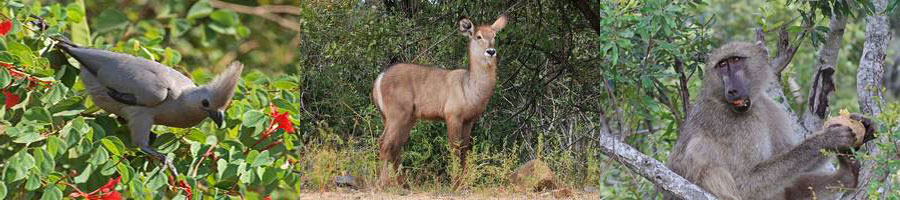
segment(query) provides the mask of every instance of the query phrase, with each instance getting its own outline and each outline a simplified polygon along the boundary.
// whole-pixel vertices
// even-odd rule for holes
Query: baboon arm
[[[765,184],[760,188],[756,188],[757,192],[770,191],[777,188],[768,188],[781,186],[783,181],[791,181],[784,178],[796,176],[797,172],[801,172],[811,168],[816,165],[820,165],[827,159],[819,150],[816,144],[819,140],[816,136],[805,141],[800,145],[787,152],[778,155],[768,160],[762,162],[749,169],[747,173],[743,174],[745,177],[740,177],[744,182],[761,183],[773,183],[771,184]]]

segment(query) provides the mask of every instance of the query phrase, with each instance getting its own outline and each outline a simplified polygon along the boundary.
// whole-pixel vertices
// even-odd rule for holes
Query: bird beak
[[[207,110],[209,118],[213,120],[217,126],[217,128],[222,128],[223,126],[224,114],[225,116],[224,111],[212,110]]]

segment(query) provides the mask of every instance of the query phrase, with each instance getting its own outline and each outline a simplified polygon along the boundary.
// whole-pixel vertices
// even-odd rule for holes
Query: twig
[[[266,19],[277,23],[281,26],[296,32],[301,32],[301,25],[295,21],[273,14],[274,13],[286,13],[295,14],[295,12],[298,16],[300,12],[299,8],[292,7],[288,6],[263,6],[255,7],[247,6],[236,4],[228,3],[216,0],[209,0],[212,7],[225,9],[229,9],[239,13],[255,15],[262,17]]]
[[[689,103],[690,95],[689,90],[687,85],[688,83],[688,79],[684,71],[683,63],[680,59],[676,59],[674,65],[676,72],[680,74],[679,79],[679,92],[682,100],[683,118],[681,119],[687,119],[690,111],[690,101]]]
[[[454,34],[452,32],[447,34],[438,41],[430,45],[429,47],[418,52],[416,56],[412,59],[412,62],[414,62],[418,60],[423,54],[429,51],[433,48],[438,44],[441,43],[452,35]]]

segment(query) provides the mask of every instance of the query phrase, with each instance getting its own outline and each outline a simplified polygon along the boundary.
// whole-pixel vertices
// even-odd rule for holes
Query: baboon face
[[[731,107],[733,111],[741,113],[748,111],[752,103],[749,97],[749,92],[747,88],[748,80],[749,80],[745,73],[747,68],[746,57],[736,56],[732,56],[721,60],[714,67],[715,74],[719,77],[722,82],[723,88],[723,94],[724,99]]]
[[[708,73],[703,84],[705,96],[714,98],[718,101],[724,104],[736,113],[744,113],[748,111],[752,108],[752,99],[762,95],[764,90],[774,76],[766,56],[765,51],[758,46],[750,43],[740,42],[734,42],[726,45],[714,51],[710,56],[708,61],[706,70]]]

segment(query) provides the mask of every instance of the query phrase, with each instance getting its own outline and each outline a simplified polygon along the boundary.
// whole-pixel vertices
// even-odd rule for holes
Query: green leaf
[[[102,12],[97,18],[94,24],[96,28],[96,33],[104,33],[110,31],[127,27],[128,23],[128,19],[126,15],[118,9],[113,8],[107,9]]]
[[[55,105],[56,104],[65,98],[65,94],[68,92],[68,88],[67,88],[62,84],[54,84],[51,88],[49,92],[50,93],[46,95],[41,99],[45,102],[51,105]]]
[[[265,116],[262,112],[255,110],[251,110],[249,111],[244,113],[242,124],[245,127],[261,127],[266,121]]]
[[[181,53],[176,50],[172,49],[173,48],[166,47],[164,53],[164,57],[162,63],[168,66],[175,66],[181,61],[182,57]]]
[[[62,191],[54,185],[49,185],[43,192],[43,194],[41,198],[41,200],[55,200],[62,199]]]
[[[24,178],[28,175],[28,171],[33,168],[35,163],[35,159],[29,154],[25,151],[20,151],[14,155],[9,158],[7,163],[9,167],[6,170],[5,178],[6,182],[12,182],[20,180]]]
[[[248,37],[251,33],[251,31],[248,27],[241,25],[236,27],[236,33],[239,38],[244,38]]]
[[[30,108],[25,112],[24,117],[26,119],[47,123],[52,123],[52,118],[49,112],[46,108],[42,107],[38,107],[34,108],[35,107],[31,108]]]
[[[125,163],[121,162],[116,165],[116,170],[122,177],[121,181],[126,181],[131,180],[133,176],[135,171],[129,166]]]
[[[169,28],[171,33],[170,37],[172,38],[169,38],[174,40],[174,39],[181,36],[187,32],[191,27],[187,20],[183,19],[174,19],[170,21]]]
[[[234,12],[227,10],[219,10],[215,11],[210,14],[210,18],[214,21],[223,25],[231,27],[232,26],[238,25],[238,16]]]
[[[33,153],[36,157],[36,164],[38,168],[41,173],[40,176],[44,177],[55,171],[55,161],[52,155],[42,149],[38,148],[36,149],[35,149]]]
[[[33,191],[37,189],[41,186],[40,178],[37,176],[28,176],[27,179],[25,186],[25,189],[29,191]]]
[[[115,155],[120,157],[124,155],[125,151],[126,151],[124,143],[118,138],[114,136],[109,136],[102,139],[101,138],[101,142],[106,149],[111,153]]]
[[[31,131],[29,131],[17,136],[15,140],[12,141],[15,143],[26,144],[36,142],[44,139],[44,138],[40,133]]]
[[[0,87],[6,87],[10,84],[12,79],[7,70],[0,70]]]
[[[196,129],[192,129],[185,138],[186,139],[193,141],[199,142],[201,143],[205,141],[206,139],[206,133],[205,133],[202,131]]]
[[[66,151],[68,146],[65,141],[58,137],[54,135],[51,135],[51,136],[47,138],[47,144],[45,147],[48,152],[55,157],[61,155]]]
[[[254,160],[251,166],[253,168],[261,166],[270,165],[274,162],[275,159],[269,156],[269,151],[264,151],[258,155]]]
[[[2,181],[0,181],[0,199],[5,199],[7,192],[7,188],[4,182]]]
[[[192,5],[188,12],[187,17],[188,19],[192,19],[206,16],[213,12],[213,9],[210,4],[207,0],[201,0]]]
[[[75,24],[84,20],[85,14],[81,6],[76,3],[72,3],[67,6],[66,9],[67,18],[71,23]]]
[[[274,88],[282,90],[288,90],[296,88],[298,85],[298,84],[289,80],[278,80],[271,83],[271,84]]]
[[[90,177],[90,176],[93,172],[94,166],[90,164],[88,164],[83,170],[79,171],[79,175],[73,178],[74,183],[85,183]]]
[[[90,29],[87,23],[87,20],[84,15],[85,11],[85,5],[84,0],[77,0],[73,3],[67,7],[67,13],[69,16],[71,22],[73,22],[71,25],[71,39],[74,43],[88,46],[92,44],[90,40]],[[77,14],[74,16],[70,13],[80,13],[80,15]],[[79,18],[73,20],[74,17]]]
[[[106,148],[95,148],[94,152],[88,160],[88,163],[90,163],[96,166],[100,166],[108,161],[109,157],[109,153],[108,155]]]
[[[30,67],[34,66],[35,55],[34,55],[32,50],[27,46],[21,43],[14,41],[9,41],[7,46],[9,53],[18,58],[19,62],[26,67]]]

